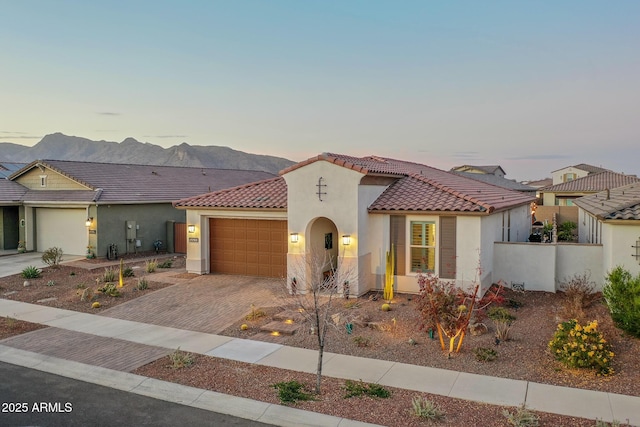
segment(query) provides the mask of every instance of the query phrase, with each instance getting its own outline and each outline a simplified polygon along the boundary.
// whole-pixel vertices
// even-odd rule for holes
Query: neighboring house
[[[154,241],[161,240],[166,248],[173,238],[173,222],[185,223],[185,212],[172,207],[172,201],[191,195],[217,190],[275,176],[269,172],[124,164],[45,160],[37,160],[10,175],[8,179],[16,192],[20,185],[25,192],[13,201],[19,206],[19,237],[26,242],[27,250],[42,251],[54,246],[61,247],[65,253],[80,255],[87,253],[88,246],[98,256],[106,256],[109,244],[116,244],[120,254],[154,250]]]
[[[580,198],[575,202],[579,209],[579,243],[586,243],[601,244],[603,248],[603,269],[605,273],[620,265],[635,275],[640,274],[640,182],[627,185]]]
[[[505,188],[510,190],[522,192],[535,198],[537,189],[533,187],[520,183],[514,180],[507,179],[501,176],[490,174],[484,174],[469,172],[462,172],[452,171],[453,173],[490,184]]]
[[[374,156],[358,158],[339,154],[325,153],[292,166],[280,172],[280,177],[180,200],[174,203],[177,208],[186,210],[190,230],[187,252],[187,271],[201,274],[217,272],[260,276],[287,277],[287,283],[292,283],[294,267],[301,264],[313,248],[325,248],[336,263],[338,258],[354,273],[348,289],[352,295],[360,295],[372,289],[381,289],[385,272],[385,254],[392,246],[396,252],[396,289],[403,292],[418,292],[417,277],[418,271],[431,272],[465,287],[480,282],[484,291],[492,284],[493,246],[495,241],[527,241],[531,224],[530,204],[534,199],[527,195],[420,164]],[[300,284],[305,277],[296,278]]]
[[[577,165],[565,167],[558,170],[552,172],[552,185],[564,183],[572,181],[576,179],[585,177],[589,175],[604,172],[610,171],[610,170],[595,166],[582,163]]]
[[[0,177],[0,250],[17,249],[20,238],[20,214],[22,199],[27,189],[19,184]]]
[[[454,172],[458,172],[474,174],[487,175],[492,175],[504,178],[506,174],[502,167],[498,165],[463,165],[454,167],[449,171]]]
[[[635,175],[627,175],[605,170],[604,171],[591,173],[579,178],[571,179],[565,182],[542,188],[538,191],[542,192],[543,206],[573,206],[575,199],[604,190],[618,187],[640,181]]]

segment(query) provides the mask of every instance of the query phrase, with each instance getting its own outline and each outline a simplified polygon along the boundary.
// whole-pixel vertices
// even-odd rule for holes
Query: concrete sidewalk
[[[358,380],[394,387],[497,405],[518,406],[525,404],[530,409],[546,412],[591,419],[628,421],[631,425],[640,425],[640,397],[571,388],[500,378],[331,353],[324,354],[323,374],[330,377]],[[228,359],[315,374],[317,351],[285,346],[278,344],[247,340],[142,323],[0,299],[0,316],[6,316],[63,329],[171,349],[179,347],[183,350]],[[325,418],[321,415],[254,401],[251,411],[225,412],[236,408],[235,403],[227,403],[215,411],[279,425],[366,425],[334,417]],[[106,370],[112,373],[103,378],[107,381],[121,381],[115,387],[148,395],[153,392],[160,398],[174,402],[178,399],[198,407],[203,399],[213,404],[212,393],[199,390],[182,391],[182,387],[151,379],[142,379],[136,375]],[[35,369],[55,367],[60,375],[70,376],[76,369],[67,367],[68,361],[21,351],[5,346],[0,346],[0,360],[12,363],[23,360]],[[78,379],[92,378],[93,373],[88,367],[77,372],[91,371]],[[226,400],[241,399],[225,396]],[[237,408],[244,408],[242,401]],[[260,418],[254,418],[260,412]]]

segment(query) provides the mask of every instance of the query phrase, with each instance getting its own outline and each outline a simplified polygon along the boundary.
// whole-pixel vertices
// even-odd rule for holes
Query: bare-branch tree
[[[354,269],[345,264],[344,257],[340,256],[336,259],[331,256],[330,252],[322,248],[312,248],[299,263],[290,266],[291,282],[288,287],[289,293],[299,311],[312,326],[313,332],[317,336],[318,354],[315,393],[320,395],[321,389],[321,381],[324,349],[327,341],[327,333],[329,328],[338,326],[333,320],[332,315],[334,315],[332,303],[338,294],[345,291],[345,285],[352,281]]]

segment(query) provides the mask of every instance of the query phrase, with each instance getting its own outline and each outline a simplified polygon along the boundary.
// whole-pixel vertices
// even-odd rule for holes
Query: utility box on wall
[[[127,241],[132,242],[132,241],[136,240],[137,234],[137,226],[136,221],[126,221],[126,237]]]

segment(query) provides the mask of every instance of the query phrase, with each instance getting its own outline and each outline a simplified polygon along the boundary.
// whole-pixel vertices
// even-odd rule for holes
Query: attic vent
[[[261,196],[257,197],[253,200],[257,202],[269,200],[270,197],[268,196]]]
[[[155,171],[150,172],[154,175],[158,175],[159,174]]]

